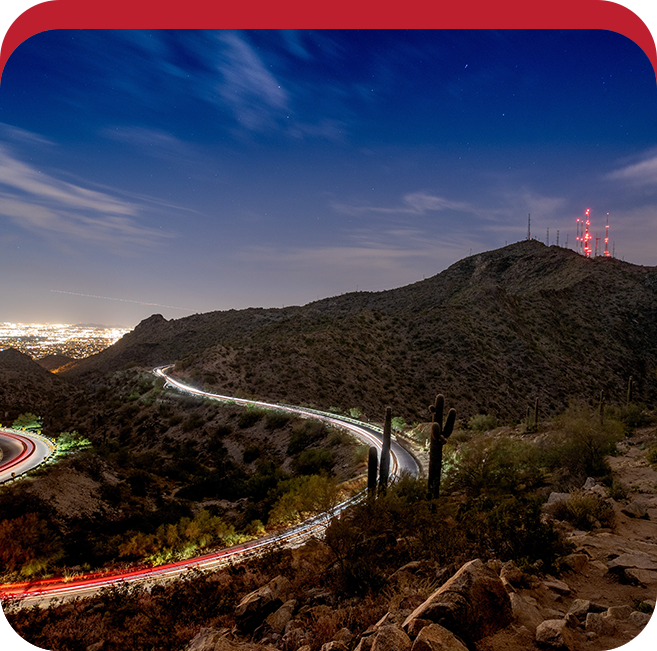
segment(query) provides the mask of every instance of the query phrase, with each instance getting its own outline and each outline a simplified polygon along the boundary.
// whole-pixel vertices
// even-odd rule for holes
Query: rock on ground
[[[459,571],[408,616],[403,625],[404,630],[409,631],[413,626],[414,620],[423,619],[440,624],[468,643],[482,638],[510,624],[512,620],[512,612],[510,599],[500,578],[478,558],[462,566]]]

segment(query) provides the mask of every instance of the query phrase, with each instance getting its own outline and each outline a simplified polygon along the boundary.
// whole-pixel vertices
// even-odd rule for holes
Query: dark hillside
[[[72,394],[73,388],[69,383],[45,369],[29,356],[15,349],[11,348],[0,352],[0,423],[9,424],[22,412],[27,411],[35,412],[43,416],[52,406],[65,400]]]
[[[466,258],[436,276],[401,288],[380,292],[358,292],[321,300],[301,307],[217,312],[168,321],[155,314],[106,351],[80,362],[66,377],[83,377],[134,364],[145,366],[178,361],[177,371],[217,390],[324,407],[357,408],[378,419],[387,403],[408,420],[425,420],[423,403],[438,390],[463,418],[487,412],[506,420],[520,419],[537,396],[546,415],[561,411],[571,397],[594,401],[603,389],[611,402],[622,402],[630,374],[637,383],[636,399],[651,403],[657,394],[657,269],[604,258],[587,259],[570,250],[526,241]]]

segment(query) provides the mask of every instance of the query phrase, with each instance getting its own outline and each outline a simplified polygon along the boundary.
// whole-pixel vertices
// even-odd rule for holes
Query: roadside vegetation
[[[0,487],[0,575],[7,581],[121,566],[131,563],[159,563],[187,558],[205,550],[233,545],[270,532],[308,515],[329,509],[353,487],[344,483],[359,473],[362,460],[358,443],[344,433],[314,421],[293,417],[286,413],[192,398],[162,389],[162,381],[138,369],[114,373],[70,409],[45,416],[44,433],[57,442],[60,454],[47,466],[18,481]],[[42,418],[30,413],[16,416],[16,426],[42,425]],[[76,430],[58,432],[74,422]],[[55,483],[59,485],[56,499],[51,498]]]

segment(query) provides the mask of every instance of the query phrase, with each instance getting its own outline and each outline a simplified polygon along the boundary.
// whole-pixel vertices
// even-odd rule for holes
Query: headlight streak
[[[335,506],[330,511],[319,514],[285,531],[190,559],[165,564],[155,567],[140,567],[122,572],[98,572],[77,577],[63,577],[11,584],[0,584],[0,597],[18,599],[24,605],[42,602],[86,592],[94,592],[110,585],[140,581],[157,580],[178,576],[191,569],[216,569],[260,553],[266,547],[276,545],[299,546],[313,535],[321,535],[331,519],[350,506],[364,499],[366,491],[361,492]],[[304,418],[313,418],[347,431],[368,445],[373,445],[381,451],[383,430],[378,427],[364,424],[354,419],[312,409],[277,404],[210,393],[192,387],[170,377],[166,372],[173,364],[153,368],[153,373],[165,380],[165,385],[193,395],[222,402],[254,406],[294,414]],[[391,477],[400,477],[402,465],[396,452],[391,448]],[[405,468],[415,473],[419,471],[416,462],[406,459]]]

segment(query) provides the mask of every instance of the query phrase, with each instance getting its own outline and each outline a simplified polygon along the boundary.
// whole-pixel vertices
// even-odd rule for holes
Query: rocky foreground
[[[618,647],[638,636],[649,621],[657,593],[657,473],[645,458],[645,441],[654,435],[646,433],[621,444],[622,455],[610,458],[615,477],[628,486],[627,496],[621,500],[608,497],[608,489],[589,479],[581,492],[602,495],[613,507],[616,521],[613,530],[599,526],[588,532],[571,529],[566,533],[575,550],[560,560],[560,577],[525,573],[512,562],[472,560],[459,568],[436,568],[421,560],[405,564],[389,577],[390,592],[394,595],[387,613],[364,630],[338,629],[332,640],[322,645],[320,651],[523,651],[535,649],[565,649],[569,651],[596,651]],[[203,628],[187,646],[186,651],[243,651],[261,649],[292,651],[309,651],[317,646],[312,633],[323,620],[330,629],[333,610],[328,592],[318,592],[300,608],[299,595],[291,594],[289,581],[281,575],[243,598],[235,610],[236,628]],[[545,507],[545,518],[551,518],[557,504],[568,497],[568,493],[553,493]],[[439,585],[426,599],[417,586]]]

